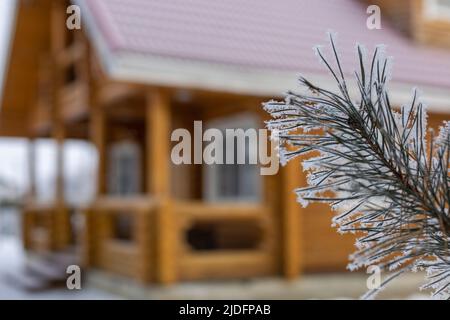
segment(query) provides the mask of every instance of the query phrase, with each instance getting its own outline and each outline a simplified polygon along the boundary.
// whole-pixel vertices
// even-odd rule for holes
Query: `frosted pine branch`
[[[436,297],[450,299],[450,251],[448,243],[450,239],[450,122],[444,123],[437,137],[427,130],[427,117],[425,108],[415,90],[411,103],[397,112],[392,109],[387,89],[389,64],[379,48],[375,50],[370,60],[366,59],[363,47],[357,46],[359,69],[353,77],[357,87],[357,99],[351,98],[333,38],[330,36],[333,59],[326,59],[321,49],[316,49],[318,56],[328,69],[336,82],[338,90],[334,93],[301,77],[299,82],[307,89],[305,93],[288,92],[283,102],[270,101],[263,106],[274,118],[267,123],[269,129],[278,131],[280,141],[280,161],[284,163],[301,155],[310,155],[303,162],[304,170],[308,171],[308,186],[296,190],[299,202],[305,206],[311,201],[328,202],[337,213],[332,222],[340,232],[351,232],[361,235],[357,241],[357,251],[351,255],[350,270],[376,264],[385,271],[395,271],[394,275],[408,271],[427,270],[429,281],[424,287],[433,289]],[[365,297],[372,297],[376,291],[367,293]]]

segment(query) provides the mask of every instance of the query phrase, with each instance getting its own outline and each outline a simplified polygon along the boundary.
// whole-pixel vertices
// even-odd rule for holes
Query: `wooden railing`
[[[85,210],[85,224],[83,242],[83,261],[86,266],[97,268],[123,275],[145,282],[154,280],[154,254],[154,215],[157,208],[157,201],[148,197],[112,198],[114,197],[101,197],[94,202],[91,207]],[[132,219],[131,239],[124,240],[119,239],[115,233],[114,223],[115,219],[119,215],[125,215]]]
[[[62,250],[71,244],[72,237],[72,232],[70,224],[70,209],[62,205],[55,203],[51,203],[43,204],[35,202],[28,202],[23,209],[23,229],[22,231],[24,247],[28,250],[32,251],[47,252],[58,250]]]
[[[85,210],[85,220],[83,254],[85,265],[133,278],[142,282],[161,281],[161,270],[172,269],[174,281],[219,278],[261,276],[274,274],[279,271],[276,256],[274,224],[269,209],[259,204],[210,204],[203,202],[189,202],[171,201],[170,205],[149,197],[123,198],[101,197]],[[218,238],[218,247],[205,250],[197,248],[190,241],[188,233],[199,224],[217,227],[219,231]],[[115,233],[114,221],[118,215],[125,215],[132,219],[130,239],[119,239]],[[162,216],[170,217],[169,229],[166,221],[162,222]],[[236,247],[235,244],[242,244],[242,240],[250,246]]]
[[[237,277],[260,276],[273,274],[277,272],[275,242],[274,224],[271,218],[270,210],[260,204],[230,203],[209,204],[204,202],[177,202],[174,206],[174,214],[177,218],[179,239],[177,253],[178,265],[177,270],[179,279],[184,280]],[[225,241],[229,242],[235,240],[234,237],[246,237],[246,232],[259,234],[256,245],[248,247],[236,248],[232,243],[222,248],[218,247],[210,250],[197,250],[190,245],[187,240],[187,232],[196,225],[210,225],[219,227],[227,224],[231,224],[229,229],[224,236]]]

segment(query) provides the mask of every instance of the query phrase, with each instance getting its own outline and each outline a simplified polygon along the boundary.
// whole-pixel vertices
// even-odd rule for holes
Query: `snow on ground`
[[[128,279],[99,272],[91,272],[87,286],[79,291],[72,291],[65,289],[48,290],[40,292],[28,292],[8,281],[7,277],[11,270],[19,270],[23,265],[25,258],[20,242],[12,237],[0,237],[0,299],[74,299],[119,299],[123,298],[140,299],[276,299],[358,299],[366,290],[365,286],[367,275],[363,273],[317,274],[303,275],[297,280],[289,282],[279,278],[275,278],[220,282],[220,281],[184,283],[169,287],[144,286],[134,283]],[[422,274],[409,274],[399,279],[380,294],[379,299],[410,299],[417,300],[428,299],[429,295],[416,289],[424,279]]]
[[[20,242],[14,238],[10,237],[0,236],[0,299],[16,300],[29,299],[61,299],[65,300],[92,299],[118,299],[118,296],[91,287],[83,288],[79,291],[75,290],[73,291],[66,289],[55,289],[38,292],[28,292],[13,283],[13,280],[9,276],[12,270],[20,270],[23,266],[25,258]]]
[[[154,285],[143,286],[135,283],[129,279],[96,271],[91,271],[80,291],[72,291],[65,289],[57,289],[38,292],[27,292],[19,286],[10,278],[11,272],[20,273],[26,258],[19,239],[20,235],[19,222],[16,212],[3,210],[0,215],[0,299],[118,299],[122,298],[141,299],[357,299],[367,290],[366,283],[368,275],[364,273],[334,273],[311,274],[302,275],[296,281],[286,281],[279,277],[229,281],[223,282],[218,281],[182,283],[169,287],[161,287]],[[386,299],[410,299],[419,300],[429,298],[429,293],[421,292],[417,289],[423,281],[423,274],[408,274],[397,279],[380,294],[379,298]]]

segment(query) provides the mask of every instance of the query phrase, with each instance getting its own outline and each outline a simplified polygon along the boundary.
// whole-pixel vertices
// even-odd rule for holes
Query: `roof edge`
[[[213,63],[136,54],[123,53],[113,53],[110,58],[110,76],[114,79],[120,81],[169,86],[174,87],[200,89],[238,94],[266,97],[281,97],[287,90],[299,91],[300,87],[298,83],[299,74],[291,71],[278,71],[267,69],[246,68],[238,66],[221,65]],[[429,110],[433,112],[450,114],[450,91],[446,88],[429,85],[416,85],[405,82],[391,80],[388,86],[391,97],[391,102],[396,105],[401,106],[410,102],[414,91],[417,87],[421,93],[421,101],[429,106]],[[302,75],[314,82],[320,82],[326,88],[332,90],[338,89],[332,78],[326,73],[307,73]],[[355,89],[350,92],[353,97],[358,95],[356,82],[350,87]],[[351,79],[350,84],[357,80]]]
[[[85,24],[86,31],[85,34],[88,35],[98,56],[98,59],[105,73],[111,76],[112,54],[112,49],[108,45],[106,40],[95,20],[91,12],[89,7],[84,0],[73,0],[73,3],[77,5],[81,8],[83,20]]]
[[[214,91],[265,97],[282,97],[287,90],[299,90],[298,79],[299,73],[291,71],[279,71],[271,69],[249,68],[238,66],[226,65],[210,62],[179,59],[121,51],[116,48],[109,47],[107,42],[84,0],[75,0],[73,1],[83,9],[88,34],[93,42],[104,70],[113,80],[140,84],[208,90]],[[422,93],[421,100],[428,105],[431,112],[450,114],[449,102],[450,98],[450,89],[431,85],[415,86],[411,83],[396,81],[391,81],[389,85],[392,103],[396,105],[401,106],[411,101],[414,88],[419,87]],[[321,82],[327,88],[333,90],[337,89],[334,82],[326,73],[320,74],[303,74],[314,82]],[[356,89],[351,93],[354,97],[357,93]],[[356,84],[350,87],[357,88]]]

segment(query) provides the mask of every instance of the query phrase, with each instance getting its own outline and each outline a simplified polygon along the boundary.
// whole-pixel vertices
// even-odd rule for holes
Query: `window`
[[[441,6],[445,8],[450,8],[450,0],[436,0],[439,6]]]
[[[123,196],[131,195],[135,195],[141,192],[141,151],[139,146],[136,142],[127,140],[114,143],[110,150],[110,159],[108,187],[108,194]]]
[[[428,17],[435,18],[441,18],[450,19],[450,0],[427,0],[426,2],[425,0],[426,10],[426,14]]]
[[[234,156],[234,164],[222,164],[204,165],[204,198],[208,201],[216,202],[219,201],[254,201],[256,202],[260,200],[261,180],[259,173],[259,168],[257,164],[250,164],[250,156],[254,157],[253,152],[257,152],[257,146],[250,145],[250,141],[246,138],[245,145],[245,164],[237,164],[237,157],[238,145],[236,140],[233,142],[234,150],[227,150],[227,142],[226,129],[258,129],[259,125],[256,117],[250,114],[239,114],[239,115],[211,121],[207,125],[208,128],[214,128],[222,131],[223,137],[223,158],[225,163],[226,156],[228,152],[233,152]]]
[[[89,203],[95,198],[96,190],[95,191],[96,181],[97,162],[98,160],[97,149],[91,144],[87,142],[79,140],[67,140],[64,145],[64,183],[65,199],[68,204],[78,207]]]

